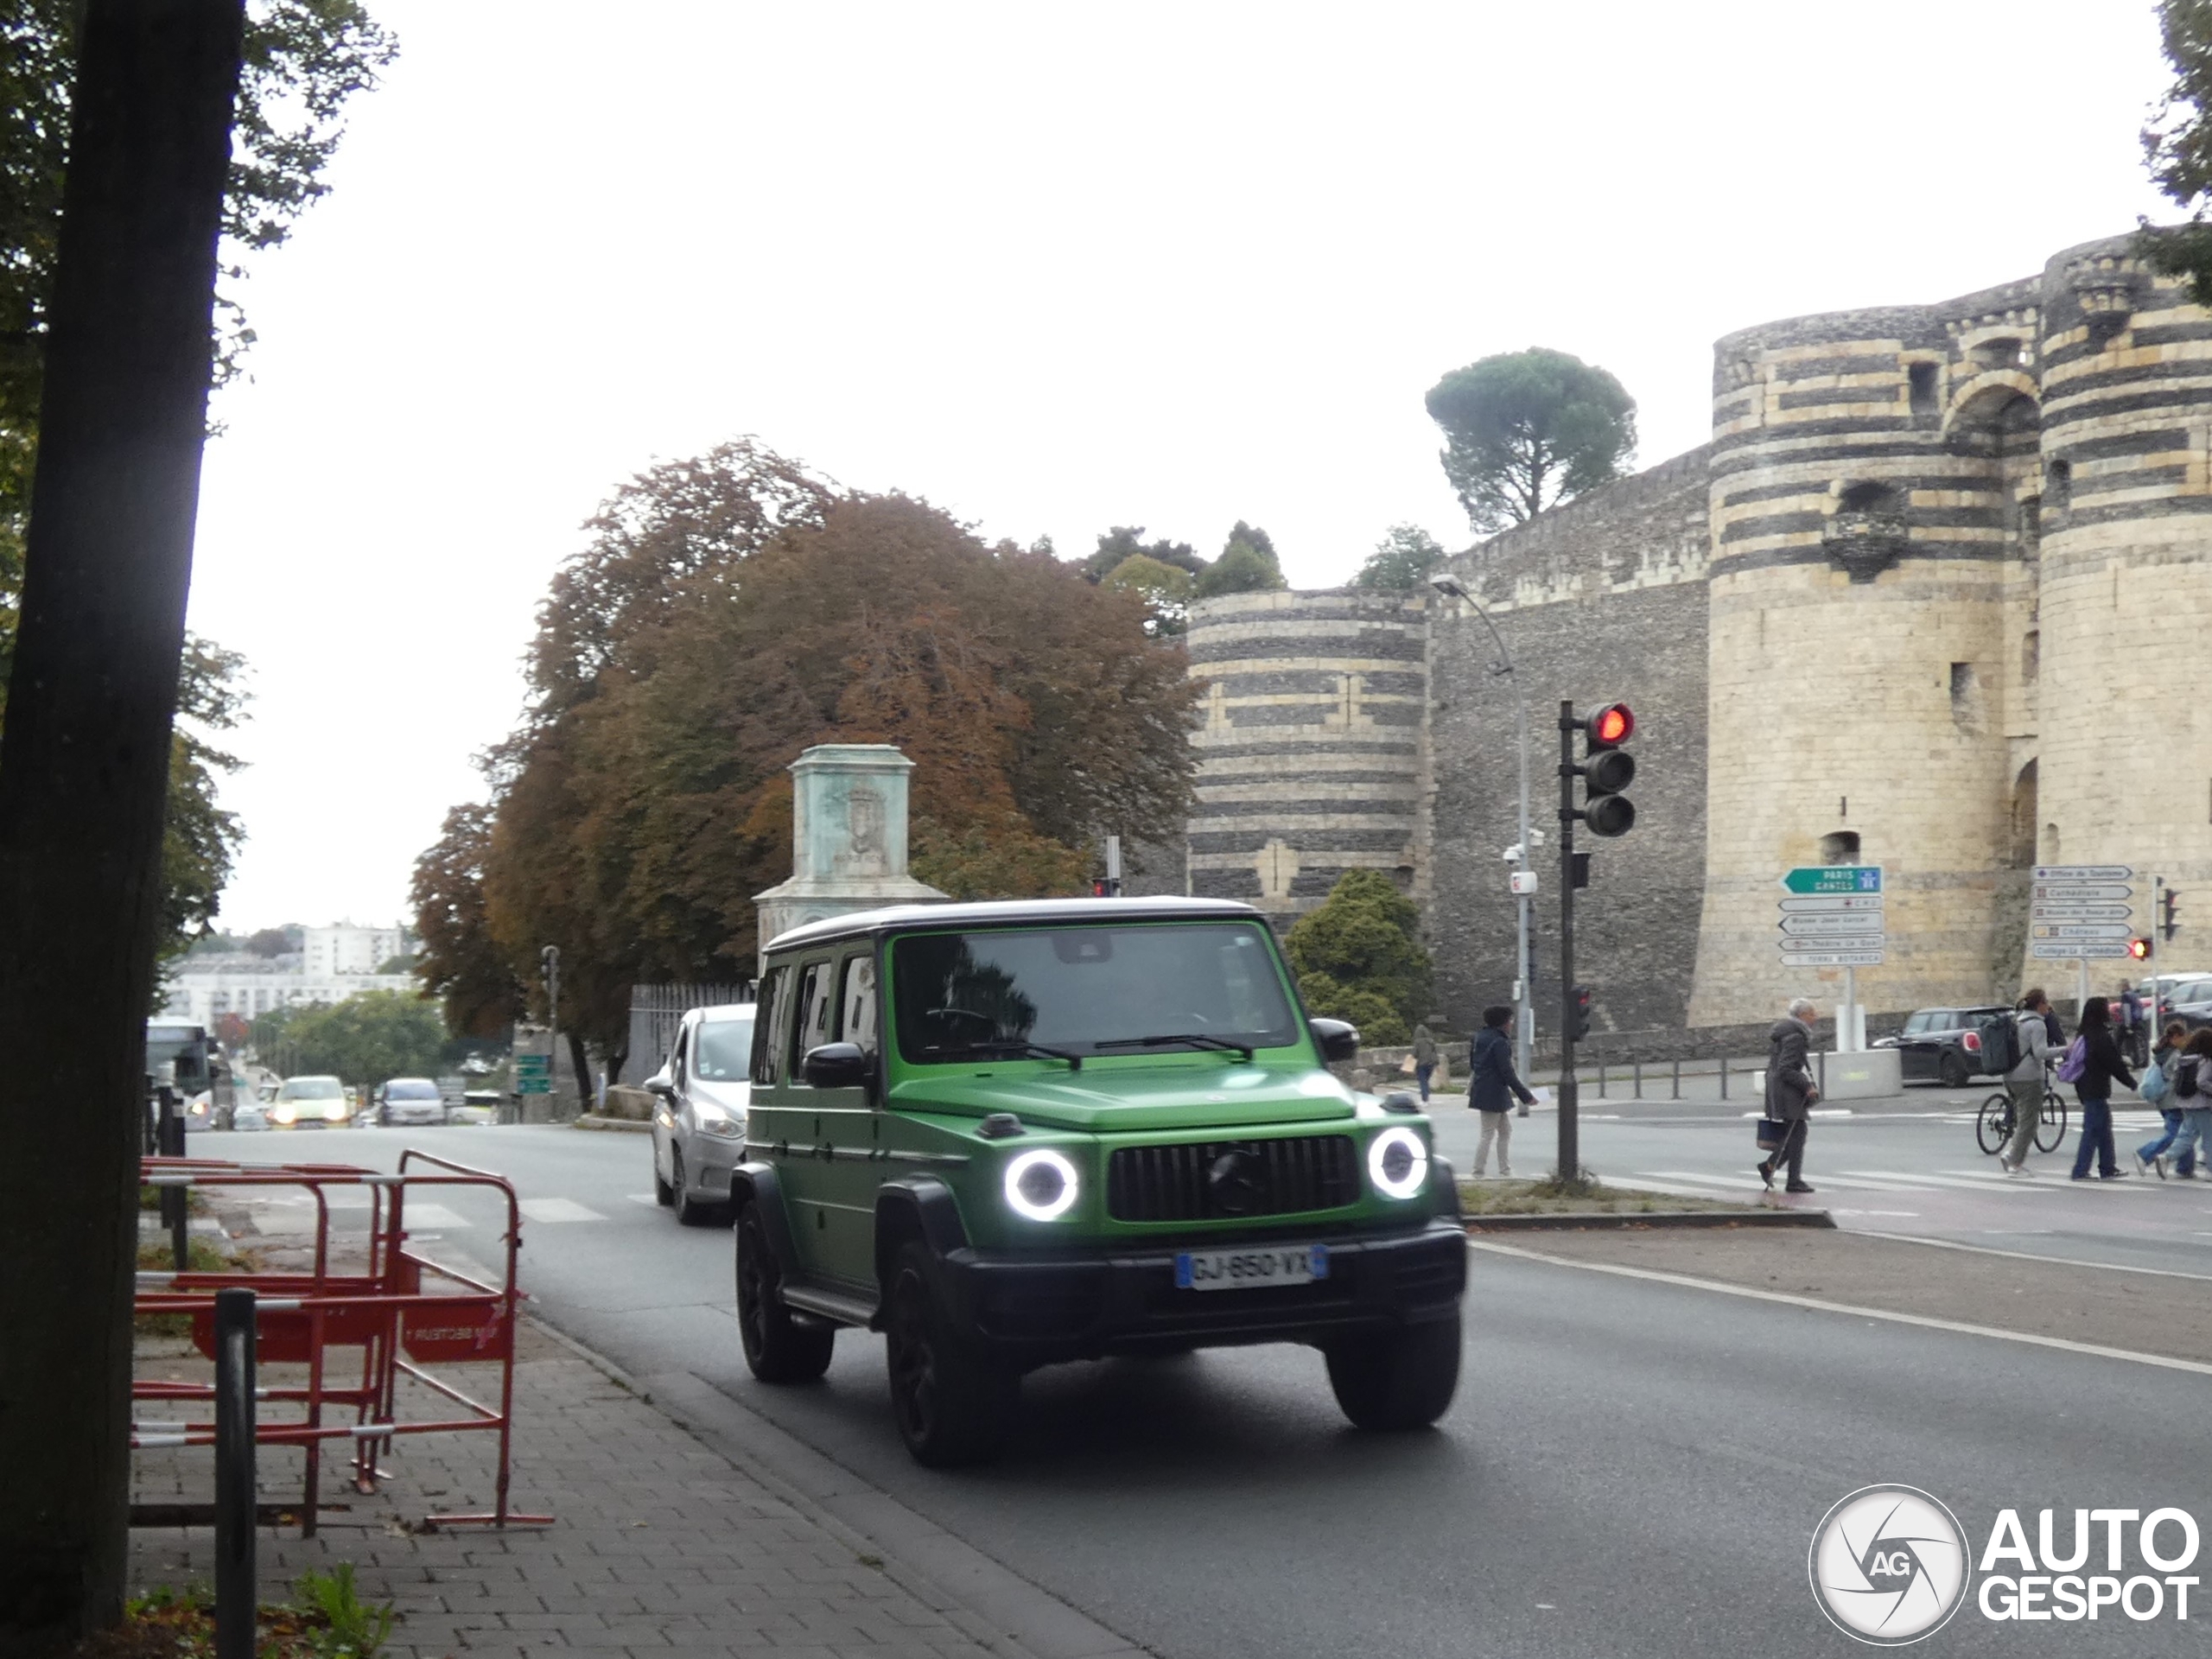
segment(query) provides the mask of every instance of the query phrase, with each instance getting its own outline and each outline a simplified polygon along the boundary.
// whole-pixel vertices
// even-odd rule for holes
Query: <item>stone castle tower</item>
[[[2182,890],[2183,927],[2167,963],[2212,969],[2212,707],[2190,671],[2212,647],[2212,317],[2135,264],[2124,238],[2067,251],[2035,277],[1938,304],[1830,314],[1745,329],[1716,346],[1713,442],[1486,542],[1452,563],[1505,632],[1530,701],[1537,822],[1550,821],[1556,700],[1629,699],[1642,720],[1637,830],[1597,849],[1599,873],[1577,942],[1602,1029],[1726,1026],[1759,1020],[1800,988],[1832,1001],[1834,988],[1783,976],[1777,949],[1777,876],[1798,863],[1877,861],[1889,871],[1889,961],[1859,974],[1861,999],[1877,1013],[2010,995],[2026,970],[2071,984],[2067,963],[2024,968],[2028,868],[2037,862],[2129,863],[2139,871],[2137,930],[2148,931],[2152,874]],[[1251,898],[1287,918],[1318,901],[1342,868],[1392,868],[1425,906],[1448,1012],[1460,1020],[1510,978],[1511,912],[1497,852],[1513,838],[1512,713],[1478,620],[1446,601],[1338,594],[1243,595],[1193,607],[1192,673],[1211,681],[1190,854],[1192,890]]]

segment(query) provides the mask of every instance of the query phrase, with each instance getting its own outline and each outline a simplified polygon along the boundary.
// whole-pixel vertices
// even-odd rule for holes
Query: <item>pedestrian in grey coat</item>
[[[1516,1096],[1524,1105],[1533,1101],[1534,1095],[1515,1071],[1511,1044],[1503,1029],[1514,1014],[1510,1007],[1495,1006],[1484,1009],[1483,1026],[1470,1046],[1469,1104],[1481,1115],[1473,1174],[1484,1175],[1493,1140],[1497,1147],[1499,1175],[1510,1176],[1510,1105]]]
[[[1766,1116],[1789,1125],[1782,1146],[1755,1167],[1770,1190],[1774,1174],[1786,1163],[1788,1170],[1787,1192],[1808,1194],[1815,1190],[1802,1179],[1802,1160],[1809,1106],[1820,1097],[1808,1064],[1813,1021],[1818,1017],[1815,1004],[1801,997],[1790,1002],[1787,1014],[1770,1029],[1764,1096]]]

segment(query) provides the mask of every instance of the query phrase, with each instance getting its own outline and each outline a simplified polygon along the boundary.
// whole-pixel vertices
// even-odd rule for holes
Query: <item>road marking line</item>
[[[1754,1191],[1768,1191],[1766,1183],[1754,1178],[1674,1170],[1652,1171],[1654,1175],[1663,1179],[1698,1183],[1714,1187],[1747,1189]]]
[[[1842,1173],[1849,1175],[1916,1183],[1923,1186],[1983,1192],[2009,1192],[2020,1190],[2015,1180],[1993,1173],[1979,1178],[1873,1170],[1852,1170]]]
[[[2120,1360],[2212,1376],[2212,1363],[2156,1355],[2022,1332],[2004,1330],[1927,1316],[1897,1313],[1758,1289],[1667,1272],[1554,1256],[1526,1249],[1469,1238],[1468,1248],[1567,1268],[1583,1269],[1833,1313],[2012,1342],[2088,1356]]]
[[[1638,1173],[1627,1178],[1632,1190],[1656,1192],[1670,1195],[1711,1200],[1730,1196],[1726,1190],[1708,1185],[1693,1185]]]
[[[656,1206],[659,1204],[657,1197],[652,1193],[633,1194],[626,1195],[629,1201],[646,1206]]]
[[[2125,1190],[2139,1193],[2152,1190],[2155,1184],[2148,1185],[2139,1179],[2123,1175],[2108,1180],[2089,1176],[2078,1183],[2072,1182],[2069,1175],[2054,1178],[2054,1181],[2064,1181],[2070,1186],[2095,1187],[2101,1190]],[[1968,1172],[1954,1172],[1961,1177],[1961,1184],[1980,1187],[1987,1185],[1993,1179],[2011,1190],[2018,1185],[2017,1178],[2006,1178],[2000,1174],[1993,1178],[1986,1176],[1976,1181]],[[1945,1178],[1938,1176],[1926,1179],[1941,1179]]]
[[[2179,1278],[2212,1283],[2212,1274],[2090,1261],[1984,1246],[1927,1236],[1890,1233],[1870,1230],[1876,1236],[1938,1248],[2043,1263]]]
[[[407,1203],[404,1207],[404,1219],[409,1228],[467,1229],[474,1224],[447,1206],[418,1199]]]
[[[607,1219],[605,1216],[578,1203],[564,1198],[520,1199],[518,1208],[526,1217],[544,1224],[599,1221]]]

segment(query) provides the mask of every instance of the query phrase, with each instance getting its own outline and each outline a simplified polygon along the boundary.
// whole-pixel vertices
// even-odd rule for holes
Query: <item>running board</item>
[[[780,1288],[780,1298],[790,1308],[832,1320],[840,1325],[870,1329],[877,1310],[872,1303],[848,1293],[804,1283],[789,1283]]]

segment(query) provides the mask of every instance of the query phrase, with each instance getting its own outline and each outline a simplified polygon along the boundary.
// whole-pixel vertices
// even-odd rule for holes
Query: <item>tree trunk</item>
[[[573,1027],[563,1033],[569,1046],[574,1078],[578,1091],[580,1112],[589,1113],[595,1109],[595,1094],[585,1038],[580,1030]]]
[[[210,375],[213,283],[240,54],[244,0],[88,0],[83,16],[20,626],[0,752],[0,1214],[16,1248],[0,1286],[0,1654],[40,1653],[120,1618],[126,1554],[131,1322],[145,1020],[151,998],[163,815]]]

